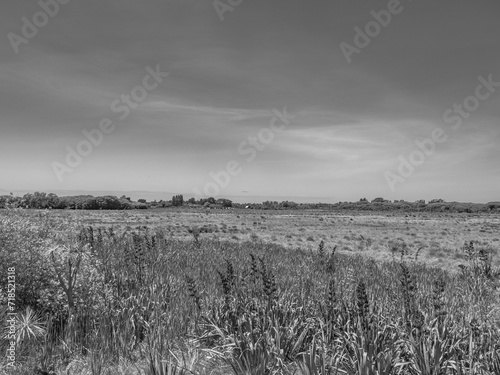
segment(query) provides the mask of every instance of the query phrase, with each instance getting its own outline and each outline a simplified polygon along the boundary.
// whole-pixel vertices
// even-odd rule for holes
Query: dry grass
[[[233,242],[258,239],[265,242],[279,244],[292,249],[298,247],[315,250],[321,240],[328,241],[339,246],[339,251],[347,253],[360,253],[378,260],[391,260],[390,249],[395,241],[406,243],[410,251],[414,254],[419,251],[419,259],[431,265],[448,268],[455,268],[464,260],[459,250],[464,242],[472,240],[483,246],[498,248],[500,239],[500,215],[490,214],[443,214],[437,213],[401,214],[363,213],[355,212],[351,214],[317,211],[278,211],[183,209],[158,209],[154,210],[120,211],[53,211],[50,215],[52,221],[57,222],[108,227],[112,226],[117,230],[148,228],[152,230],[161,230],[174,239],[192,239],[192,228],[198,228],[202,238],[226,240]],[[500,254],[494,254],[493,263],[500,266]],[[27,211],[26,216],[36,215],[36,211]]]
[[[57,374],[295,374],[299,375],[320,374],[498,374],[500,370],[500,318],[499,271],[493,263],[493,248],[484,238],[450,247],[462,266],[452,273],[423,263],[428,250],[422,249],[417,258],[416,250],[428,242],[431,249],[442,243],[435,240],[432,233],[442,235],[443,225],[438,229],[439,218],[421,220],[415,233],[422,243],[409,243],[405,236],[409,222],[396,217],[372,216],[341,217],[326,213],[310,214],[283,220],[278,214],[237,212],[220,214],[198,212],[96,213],[3,211],[0,221],[0,272],[3,280],[6,267],[16,265],[18,286],[17,305],[21,312],[30,305],[38,314],[25,314],[24,327],[40,328],[36,337],[27,335],[19,341],[17,374],[30,374],[36,366]],[[302,238],[302,246],[285,247],[268,242],[268,236],[287,239]],[[245,237],[240,228],[242,222],[260,228],[247,233],[247,240],[224,241],[233,236]],[[74,306],[70,310],[68,290],[70,275],[74,275]],[[362,254],[382,254],[387,261],[377,261]],[[495,218],[487,222],[483,216],[480,228],[490,227]],[[121,215],[125,221],[110,231],[111,223],[120,221]],[[332,220],[341,233],[328,229]],[[467,225],[471,226],[478,218],[470,217]],[[138,223],[135,228],[127,228],[131,222]],[[456,230],[446,224],[447,233]]]

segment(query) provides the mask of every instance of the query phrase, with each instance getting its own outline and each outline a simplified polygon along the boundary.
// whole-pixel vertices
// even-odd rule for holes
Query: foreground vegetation
[[[355,255],[338,254],[333,244],[321,242],[316,251],[294,250],[258,241],[231,243],[205,239],[194,229],[190,241],[174,240],[158,230],[139,229],[116,232],[111,228],[84,227],[78,222],[57,223],[49,213],[40,211],[36,217],[17,210],[8,210],[0,219],[0,251],[1,305],[5,311],[8,268],[16,268],[16,369],[9,368],[2,357],[3,369],[9,373],[30,374],[38,367],[38,373],[77,374],[414,374],[500,374],[500,317],[499,270],[491,265],[492,250],[469,242],[462,247],[466,260],[455,272],[428,267],[419,261],[419,253],[409,254],[404,243],[393,243],[393,261],[380,263]],[[7,341],[3,340],[2,353],[7,349]]]

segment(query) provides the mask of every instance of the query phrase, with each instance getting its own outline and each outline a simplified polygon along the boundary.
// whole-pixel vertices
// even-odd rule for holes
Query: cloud
[[[405,10],[348,65],[338,47],[342,41],[352,42],[354,27],[366,24],[371,11],[385,8],[388,1],[356,2],[345,0],[312,4],[299,1],[245,2],[221,22],[210,1],[180,0],[138,2],[130,0],[90,1],[69,3],[16,55],[5,37],[1,42],[0,71],[0,127],[0,167],[15,191],[32,187],[34,179],[48,189],[118,189],[124,186],[141,190],[175,190],[186,193],[230,160],[241,158],[237,151],[238,145],[268,125],[274,108],[286,108],[297,117],[231,185],[226,192],[240,195],[242,190],[265,195],[332,196],[358,199],[357,195],[391,195],[381,173],[397,163],[397,157],[413,151],[415,138],[428,137],[435,127],[443,127],[451,135],[420,171],[393,198],[417,199],[426,194],[452,195],[468,200],[495,200],[493,191],[473,186],[469,176],[482,183],[498,187],[498,179],[493,175],[498,169],[500,134],[498,128],[500,93],[493,95],[458,131],[452,131],[441,117],[446,110],[474,92],[478,76],[491,74],[500,81],[498,2],[474,3],[464,0],[404,2]],[[82,130],[96,128],[103,117],[117,118],[110,108],[111,102],[141,83],[146,67],[159,65],[171,74],[125,121],[116,121],[116,130],[61,187],[50,169],[51,161],[64,159],[66,146],[76,145],[82,138]],[[31,17],[39,8],[37,2],[6,2],[0,16],[1,33],[20,32],[22,16]],[[467,186],[467,190],[451,192],[451,181],[457,186]]]

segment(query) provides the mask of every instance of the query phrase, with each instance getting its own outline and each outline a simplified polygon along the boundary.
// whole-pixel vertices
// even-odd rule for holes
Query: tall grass
[[[338,254],[332,244],[322,243],[317,251],[313,252],[254,241],[234,244],[195,236],[193,241],[176,241],[159,232],[143,229],[118,233],[110,229],[71,225],[64,231],[44,215],[34,221],[19,213],[2,218],[0,230],[1,278],[5,281],[6,267],[16,266],[19,283],[17,306],[20,312],[30,307],[29,314],[18,314],[23,339],[19,345],[17,372],[25,374],[37,367],[42,371],[63,374],[329,374],[500,374],[500,320],[499,271],[492,266],[488,251],[468,242],[463,249],[468,261],[456,273],[428,267],[403,251],[390,262],[378,263],[362,257]],[[78,267],[71,298],[67,289],[74,267]],[[43,276],[33,281],[29,276],[38,272]]]

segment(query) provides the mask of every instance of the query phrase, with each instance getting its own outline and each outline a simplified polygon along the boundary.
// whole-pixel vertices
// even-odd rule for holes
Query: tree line
[[[312,209],[335,210],[364,211],[389,211],[471,213],[480,212],[500,212],[500,202],[490,202],[485,204],[475,203],[446,202],[442,199],[434,199],[429,201],[419,200],[412,202],[401,200],[391,201],[378,197],[369,202],[365,197],[356,202],[320,203],[298,203],[291,201],[267,201],[260,203],[236,203],[228,199],[211,197],[198,199],[192,198],[185,200],[182,194],[174,195],[171,200],[149,201],[142,199],[134,201],[129,197],[123,196],[119,198],[111,195],[101,196],[83,195],[59,197],[52,193],[37,192],[26,194],[21,197],[17,197],[12,194],[0,196],[0,208],[51,209],[115,210],[146,209],[154,208],[183,207],[226,208],[238,208],[268,210]]]

